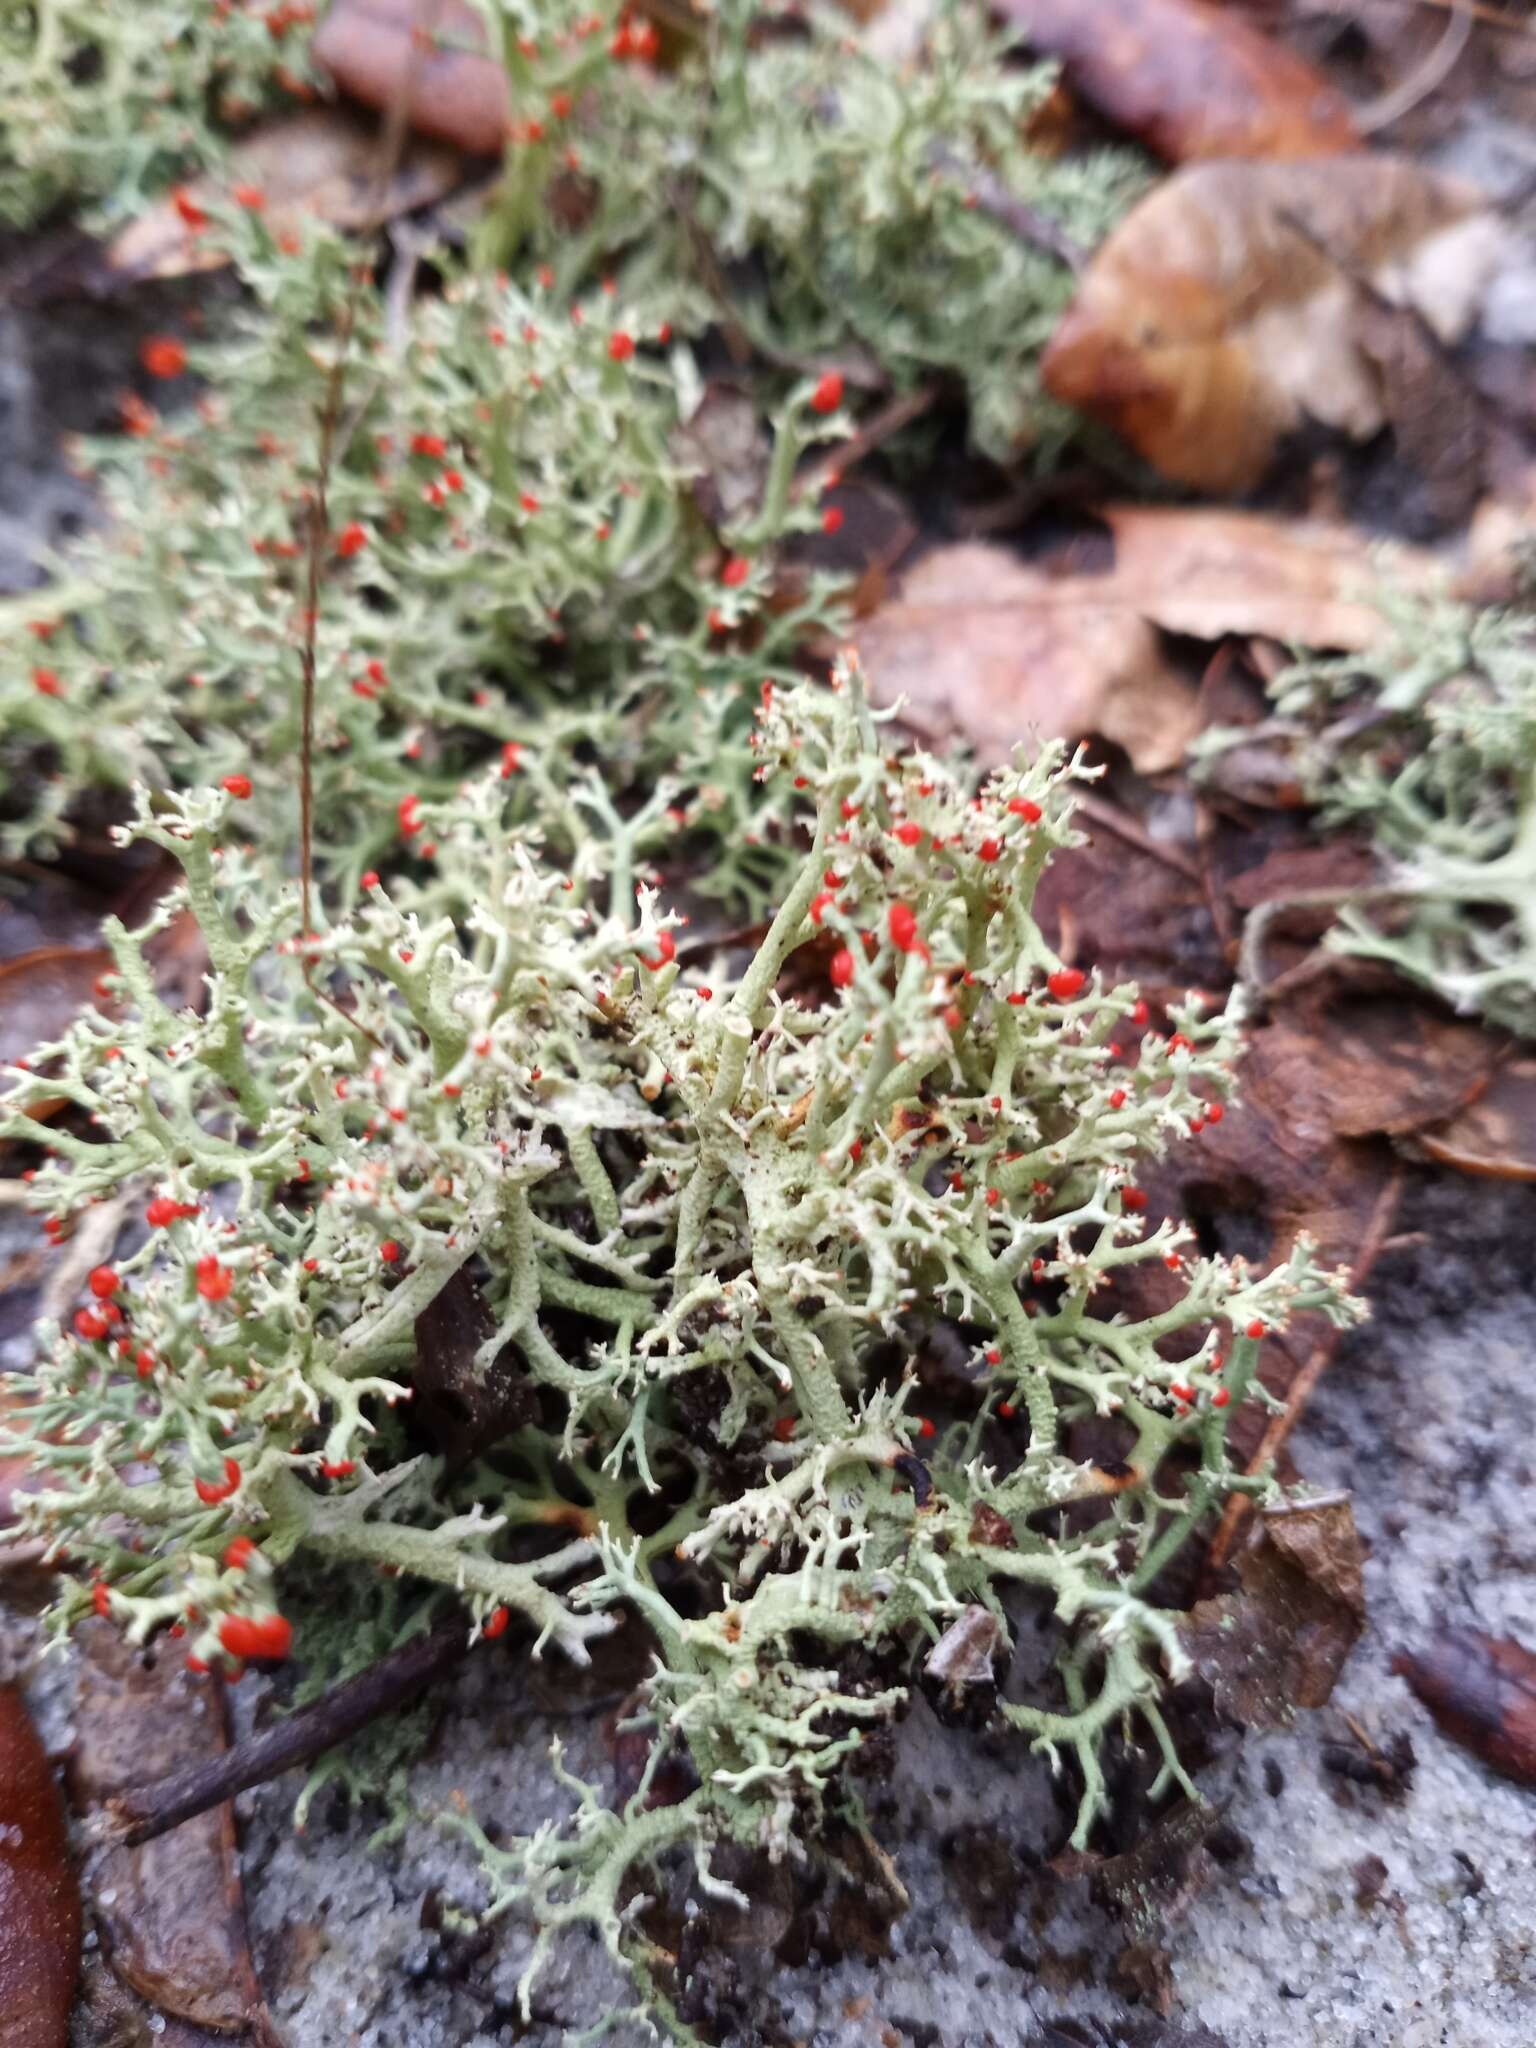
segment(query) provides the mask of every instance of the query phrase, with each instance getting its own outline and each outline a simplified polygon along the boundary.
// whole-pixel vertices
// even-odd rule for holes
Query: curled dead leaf
[[[1043,379],[1053,394],[1107,422],[1169,478],[1212,492],[1239,493],[1260,481],[1282,436],[1309,417],[1358,439],[1375,434],[1391,417],[1378,316],[1382,304],[1404,308],[1443,343],[1466,333],[1499,258],[1503,229],[1479,192],[1391,156],[1362,154],[1323,162],[1197,164],[1177,173],[1138,204],[1099,250],[1042,360]]]
[[[1179,1637],[1200,1676],[1210,1685],[1218,1711],[1241,1725],[1260,1728],[1288,1725],[1297,1708],[1326,1704],[1344,1661],[1362,1630],[1365,1610],[1359,1538],[1348,1501],[1330,1500],[1270,1511],[1261,1516],[1235,1560],[1240,1590],[1198,1603],[1180,1623]]]
[[[1044,737],[1076,739],[1095,732],[1123,748],[1137,769],[1148,774],[1176,766],[1200,722],[1195,692],[1165,654],[1155,631],[1134,601],[1117,592],[1113,577],[1054,577],[993,544],[963,543],[934,550],[904,579],[899,596],[862,627],[859,644],[876,702],[905,701],[904,719],[936,747],[963,738],[986,765],[1008,760],[1015,745]]]
[[[17,1688],[0,1685],[0,2039],[7,2048],[65,2048],[81,1943],[81,1911],[76,1877],[69,1857],[63,1812],[48,1759]]]
[[[1360,148],[1360,137],[1348,104],[1306,61],[1252,27],[1233,11],[1188,0],[998,0],[999,11],[1019,28],[1038,54],[1061,59],[1068,83],[1081,98],[1158,154],[1176,162],[1213,157],[1293,158],[1331,155]]]
[[[1492,1769],[1523,1784],[1536,1785],[1536,1655],[1512,1638],[1492,1638],[1477,1630],[1450,1629],[1422,1652],[1400,1652],[1391,1668],[1402,1676],[1446,1734],[1481,1758]]]

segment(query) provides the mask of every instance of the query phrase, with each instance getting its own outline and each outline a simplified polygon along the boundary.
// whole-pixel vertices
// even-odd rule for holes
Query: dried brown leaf
[[[1492,1638],[1477,1630],[1451,1629],[1422,1652],[1402,1652],[1394,1660],[1392,1669],[1402,1676],[1446,1734],[1478,1756],[1492,1769],[1523,1784],[1536,1785],[1536,1655],[1513,1638]]]
[[[1040,54],[1062,60],[1068,82],[1084,101],[1174,163],[1210,157],[1290,158],[1333,155],[1361,147],[1349,105],[1310,64],[1228,11],[1193,0],[999,0],[1000,11]]]
[[[0,1065],[10,1065],[40,1044],[59,1038],[80,1011],[93,1005],[95,980],[115,966],[112,955],[106,949],[47,946],[0,964]]]
[[[1176,766],[1200,722],[1194,689],[1172,664],[1138,605],[1117,594],[1113,577],[1054,577],[991,544],[968,542],[937,549],[904,579],[899,597],[862,627],[859,645],[878,703],[906,699],[905,719],[933,746],[964,738],[985,765],[1006,760],[1018,743],[1048,737],[1075,739],[1095,732],[1123,748],[1136,768],[1148,774]]]
[[[1211,492],[1240,493],[1261,480],[1281,436],[1309,417],[1358,439],[1375,434],[1391,417],[1376,314],[1382,303],[1408,308],[1443,343],[1467,331],[1499,256],[1503,231],[1480,192],[1387,155],[1359,155],[1326,162],[1201,164],[1178,172],[1136,206],[1100,249],[1043,359],[1043,376],[1052,393],[1106,421],[1168,477]]]
[[[18,1690],[0,1685],[0,2039],[7,2048],[65,2048],[71,2004],[80,1959],[81,1915],[77,1881],[69,1857],[63,1813],[49,1762]]]
[[[248,1946],[231,1807],[227,1803],[138,1848],[106,1850],[96,1875],[94,1908],[114,1969],[159,2012],[222,2033],[241,2033],[263,2009]],[[147,1782],[227,1749],[227,1735],[214,1692],[184,1671],[178,1659],[131,1650],[117,1629],[94,1622],[80,1631],[81,1664],[76,1747],[70,1770],[72,1792],[80,1805],[96,1805],[128,1786]]]
[[[1525,1182],[1536,1181],[1536,1056],[1512,1059],[1496,1069],[1485,1091],[1444,1123],[1417,1133],[1417,1147],[1438,1163],[1472,1175]]]
[[[255,130],[234,146],[227,180],[199,179],[185,187],[186,194],[205,205],[226,199],[233,184],[256,185],[265,195],[264,219],[274,235],[301,232],[306,220],[319,219],[345,231],[370,228],[439,200],[454,189],[464,175],[461,159],[454,150],[420,140],[409,141],[381,191],[378,179],[379,135],[370,123],[344,108],[322,106]],[[151,208],[118,233],[106,251],[107,280],[119,284],[145,278],[171,278],[223,268],[230,259],[218,236],[190,229],[172,201]]]
[[[1325,1705],[1364,1620],[1361,1550],[1351,1508],[1342,1500],[1265,1513],[1236,1559],[1240,1590],[1196,1604],[1179,1627],[1180,1639],[1201,1677],[1211,1686],[1218,1711],[1242,1725],[1261,1728],[1287,1725],[1298,1708]]]
[[[1368,601],[1381,576],[1365,539],[1353,529],[1313,520],[1287,520],[1231,509],[1144,506],[1126,503],[1106,505],[1098,515],[1108,524],[1115,542],[1113,579],[1117,596],[1165,630],[1211,641],[1226,635],[1266,635],[1287,644],[1358,651],[1371,647],[1386,630],[1380,610]],[[1393,555],[1392,576],[1425,582],[1437,573],[1433,557],[1408,549]]]
[[[495,1332],[496,1320],[473,1276],[461,1266],[416,1319],[417,1366],[415,1370],[413,1416],[452,1462],[458,1463],[486,1449],[532,1418],[537,1409],[533,1384],[514,1346],[507,1346],[487,1368],[478,1363],[479,1350]]]
[[[498,155],[506,139],[511,110],[509,82],[503,65],[489,54],[486,17],[467,0],[334,0],[311,45],[314,59],[344,93],[377,110],[393,106],[409,80],[408,120],[418,133],[440,139],[476,155]]]

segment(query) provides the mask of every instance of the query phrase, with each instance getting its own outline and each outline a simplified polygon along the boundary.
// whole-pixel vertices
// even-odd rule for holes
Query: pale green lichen
[[[1277,715],[1261,729],[1218,730],[1202,738],[1200,755],[1207,760],[1236,741],[1273,740],[1290,747],[1303,787],[1327,824],[1367,833],[1381,863],[1379,882],[1322,894],[1340,913],[1325,943],[1334,949],[1387,963],[1455,1007],[1527,1035],[1536,1032],[1536,636],[1528,611],[1476,608],[1444,598],[1410,595],[1385,584],[1378,597],[1386,630],[1367,652],[1340,656],[1302,656],[1271,685]],[[1250,960],[1268,919],[1250,920]]]
[[[644,1709],[654,1755],[687,1754],[700,1784],[679,1806],[608,1813],[584,1790],[574,1828],[489,1850],[494,1909],[528,1902],[545,1932],[583,1916],[644,1970],[644,1947],[617,1908],[620,1882],[664,1847],[747,1843],[781,1856],[806,1839],[863,1733],[898,1709],[915,1659],[957,1615],[1022,1583],[1052,1604],[1061,1632],[1061,1696],[1003,1707],[1036,1747],[1080,1765],[1079,1843],[1106,1807],[1100,1752],[1108,1728],[1137,1715],[1182,1784],[1157,1699],[1186,1669],[1171,1615],[1148,1601],[1149,1581],[1234,1491],[1263,1491],[1228,1459],[1227,1423],[1256,1389],[1257,1338],[1309,1305],[1342,1319],[1356,1308],[1302,1247],[1269,1274],[1194,1253],[1186,1226],[1148,1227],[1124,1201],[1139,1160],[1182,1141],[1229,1094],[1235,1020],[1178,1009],[1171,1039],[1138,1026],[1135,992],[1059,966],[1030,914],[1050,854],[1067,843],[1075,765],[1053,750],[981,787],[923,755],[890,756],[855,675],[769,694],[757,724],[759,774],[789,792],[791,878],[761,946],[682,961],[675,917],[594,829],[570,871],[550,862],[494,766],[434,810],[435,874],[383,888],[309,942],[306,979],[292,895],[227,843],[236,803],[222,792],[161,801],[132,830],[180,858],[214,966],[205,1013],[171,1012],[153,992],[140,935],[117,931],[124,1013],[84,1017],[9,1093],[4,1129],[28,1136],[27,1105],[62,1094],[98,1135],[55,1129],[33,1190],[64,1227],[89,1202],[124,1193],[181,1205],[116,1266],[121,1326],[46,1333],[26,1435],[48,1484],[21,1513],[108,1590],[62,1594],[61,1625],[99,1602],[136,1640],[177,1621],[196,1657],[217,1660],[230,1614],[266,1616],[286,1576],[314,1565],[381,1566],[523,1619],[538,1650],[583,1660],[620,1605],[639,1615],[657,1649]],[[551,1407],[501,1444],[514,1457],[449,1475],[406,1439],[397,1409],[420,1367],[415,1318],[467,1270],[491,1312],[481,1370],[518,1365]],[[936,1430],[915,1411],[914,1355],[938,1318],[963,1331],[979,1371],[976,1404]],[[1182,1293],[1153,1316],[1114,1308],[1115,1276],[1148,1260],[1174,1265]],[[1127,1471],[1113,1478],[1069,1450],[1071,1424],[1114,1417]],[[890,1685],[840,1677],[854,1649],[895,1657]],[[807,951],[832,945],[832,999],[805,992]],[[259,1541],[263,1571],[218,1562],[237,1531]],[[715,1588],[707,1611],[677,1601],[680,1564]],[[672,1504],[634,1524],[639,1500]]]

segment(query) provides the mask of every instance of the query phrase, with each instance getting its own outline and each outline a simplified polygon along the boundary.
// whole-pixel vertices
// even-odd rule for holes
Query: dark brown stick
[[[1157,839],[1112,801],[1091,793],[1077,792],[1073,799],[1075,807],[1089,821],[1197,885],[1201,884],[1201,873],[1196,861],[1179,847]]]
[[[128,1789],[108,1799],[92,1831],[100,1841],[131,1847],[153,1838],[298,1764],[309,1763],[385,1714],[408,1702],[466,1655],[470,1640],[467,1625],[459,1620],[415,1638],[291,1716],[210,1760],[148,1785]]]

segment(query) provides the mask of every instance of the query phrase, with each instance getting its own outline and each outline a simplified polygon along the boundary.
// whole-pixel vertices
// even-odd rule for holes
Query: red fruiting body
[[[1016,797],[1009,801],[1007,808],[1011,814],[1021,817],[1028,823],[1038,822],[1043,814],[1040,806],[1032,801],[1021,797]]]
[[[738,587],[745,583],[750,573],[750,563],[746,558],[738,556],[729,559],[721,570],[720,581],[726,587]]]
[[[380,878],[377,871],[369,870],[360,877],[360,887],[366,891],[378,887]]]
[[[227,1546],[223,1556],[223,1563],[226,1568],[231,1569],[243,1570],[256,1553],[256,1545],[250,1537],[242,1535],[236,1538]]]
[[[322,1463],[321,1470],[323,1476],[329,1479],[343,1478],[351,1475],[356,1469],[354,1460],[329,1460]]]
[[[366,528],[357,522],[350,522],[337,536],[335,542],[336,552],[342,556],[348,558],[355,556],[367,546],[369,537]]]
[[[231,195],[237,205],[250,212],[260,212],[264,210],[266,202],[264,191],[258,186],[247,184],[237,184],[232,189]]]
[[[401,1256],[401,1248],[397,1241],[387,1240],[380,1247],[380,1257],[386,1263],[397,1263]]]
[[[1130,1021],[1136,1028],[1145,1028],[1149,1021],[1150,1013],[1148,1003],[1143,999],[1139,999],[1134,1005],[1130,1014]]]
[[[275,1614],[259,1618],[235,1614],[226,1615],[219,1624],[219,1641],[228,1654],[247,1661],[262,1660],[279,1661],[287,1657],[291,1648],[293,1632],[291,1623],[283,1616]]]
[[[671,932],[664,930],[657,934],[657,956],[653,958],[641,956],[643,965],[651,972],[656,972],[674,960],[676,955],[676,942]]]
[[[980,859],[984,862],[989,864],[994,862],[1000,857],[1002,850],[1001,842],[994,838],[989,837],[983,840],[978,850]]]
[[[1218,1124],[1223,1120],[1225,1112],[1224,1105],[1218,1102],[1208,1106],[1205,1112],[1205,1120],[1212,1125]]]
[[[925,1417],[920,1420],[918,1428],[918,1437],[924,1439],[932,1438],[936,1433],[936,1426],[930,1418]]]
[[[1027,994],[1020,992],[1009,993],[1006,999],[1009,1005],[1015,1007],[1021,1007],[1026,1005],[1028,999]]]
[[[210,1254],[198,1259],[196,1266],[196,1284],[198,1293],[209,1301],[217,1301],[225,1299],[233,1289],[234,1279],[232,1272],[222,1266],[216,1256]]]
[[[239,1464],[232,1456],[224,1459],[224,1478],[222,1482],[211,1482],[200,1478],[195,1480],[194,1489],[199,1499],[209,1505],[219,1504],[231,1497],[239,1488],[242,1476]]]
[[[829,371],[820,378],[813,392],[810,403],[813,410],[823,415],[835,412],[844,400],[844,379],[838,371]]]
[[[439,460],[447,454],[447,442],[442,436],[428,433],[416,433],[411,437],[410,446],[412,454]]]
[[[505,1633],[510,1621],[510,1611],[504,1606],[498,1606],[492,1611],[483,1624],[482,1633],[487,1640],[495,1640]]]
[[[835,902],[834,892],[829,889],[818,893],[811,903],[808,914],[812,922],[819,926],[822,922],[824,912],[827,907]]]
[[[221,787],[234,798],[242,800],[251,797],[253,785],[250,778],[242,774],[232,774],[222,779]]]
[[[1127,1187],[1122,1192],[1122,1201],[1124,1209],[1139,1213],[1147,1208],[1148,1198],[1145,1192],[1135,1187]]]
[[[58,674],[49,667],[35,667],[32,673],[33,687],[42,695],[56,697],[61,694],[61,684]]]
[[[83,1308],[76,1312],[72,1322],[75,1332],[83,1341],[97,1341],[107,1336],[110,1327],[106,1319],[94,1310]]]
[[[152,336],[145,339],[139,350],[140,361],[146,371],[155,378],[168,379],[181,375],[186,366],[186,353],[183,345],[178,339],[168,336]]]
[[[608,354],[614,362],[623,362],[631,358],[635,352],[635,342],[632,336],[623,330],[616,330],[610,336],[608,342]]]
[[[94,1584],[92,1591],[92,1602],[95,1613],[99,1616],[106,1617],[110,1612],[110,1593],[108,1587],[99,1581]]]
[[[797,1427],[797,1417],[786,1415],[776,1419],[772,1427],[772,1434],[777,1441],[786,1442],[793,1438]]]
[[[407,836],[411,836],[423,830],[423,822],[418,814],[421,801],[420,795],[412,793],[401,798],[397,805],[397,816],[402,833]]]
[[[993,1187],[986,1190],[985,1200],[989,1207],[996,1207],[1002,1200],[1001,1190]]]
[[[918,926],[915,914],[908,905],[898,902],[891,905],[888,914],[888,929],[892,943],[903,952],[913,952],[918,942]]]
[[[1229,1389],[1222,1387],[1211,1395],[1211,1405],[1215,1408],[1224,1408],[1229,1404],[1231,1397]]]
[[[1112,1110],[1118,1110],[1123,1107],[1127,1098],[1126,1090],[1117,1088],[1108,1098],[1109,1106]]]
[[[821,524],[823,533],[829,536],[835,536],[842,528],[845,523],[845,512],[840,506],[830,506],[822,513]]]
[[[176,188],[172,194],[172,202],[184,225],[194,232],[208,225],[209,217],[192,196],[188,188]]]
[[[842,947],[833,955],[829,968],[829,973],[832,984],[838,988],[848,988],[855,978],[855,963],[851,951],[846,947]]]
[[[153,1352],[146,1347],[138,1352],[135,1361],[137,1376],[144,1380],[152,1375],[156,1362]]]
[[[89,1275],[87,1283],[90,1292],[99,1300],[108,1300],[116,1293],[120,1283],[115,1270],[109,1266],[104,1265],[94,1268]]]
[[[1259,1340],[1265,1338],[1268,1333],[1266,1324],[1261,1319],[1255,1319],[1248,1325],[1245,1333],[1250,1339]]]
[[[947,1028],[952,1034],[962,1030],[964,1023],[964,1016],[960,1006],[951,1004],[943,1011],[943,1020]]]
[[[500,771],[502,779],[508,779],[520,770],[522,765],[520,744],[514,741],[509,741],[503,744]]]
[[[1086,978],[1084,971],[1076,968],[1062,968],[1047,976],[1047,987],[1052,996],[1061,1002],[1069,1001],[1077,995],[1085,984]]]
[[[1175,1033],[1168,1039],[1168,1048],[1170,1052],[1177,1050],[1193,1050],[1193,1043],[1184,1033]]]

